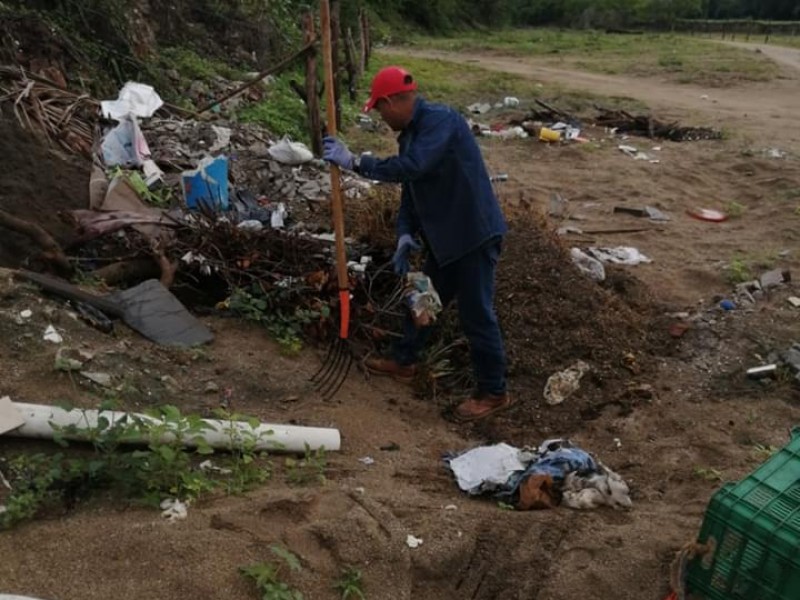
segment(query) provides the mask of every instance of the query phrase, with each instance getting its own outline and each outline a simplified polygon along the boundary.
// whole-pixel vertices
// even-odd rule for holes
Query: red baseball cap
[[[382,69],[377,73],[372,82],[370,96],[363,108],[363,112],[368,112],[373,109],[378,100],[397,94],[417,90],[417,84],[409,72],[403,68],[398,66],[390,66]]]

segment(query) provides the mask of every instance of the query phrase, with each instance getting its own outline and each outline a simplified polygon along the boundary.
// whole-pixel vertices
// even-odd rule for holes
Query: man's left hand
[[[352,170],[354,163],[354,155],[348,149],[344,143],[332,136],[325,136],[323,139],[323,158],[327,161],[348,170]]]

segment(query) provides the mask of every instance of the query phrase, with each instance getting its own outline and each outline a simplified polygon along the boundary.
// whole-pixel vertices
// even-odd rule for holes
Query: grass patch
[[[533,57],[558,66],[607,74],[622,74],[642,76],[666,75],[677,81],[715,86],[731,85],[739,81],[769,81],[778,74],[778,67],[768,59],[749,51],[716,43],[705,39],[673,34],[618,35],[595,31],[581,31],[546,29],[513,29],[489,32],[470,32],[451,37],[415,37],[412,42],[417,46],[440,50],[459,52],[489,52],[503,55]]]
[[[581,91],[569,91],[557,86],[549,85],[545,86],[529,78],[519,75],[488,70],[477,66],[458,64],[449,61],[405,56],[400,52],[394,54],[384,53],[376,54],[372,60],[371,73],[364,77],[369,82],[372,73],[385,66],[398,63],[404,65],[418,80],[421,92],[428,100],[448,104],[461,109],[475,102],[499,102],[506,96],[514,96],[520,99],[523,110],[536,98],[541,98],[553,103],[563,110],[578,113],[590,108],[593,103],[597,102],[609,107],[637,111],[647,107],[639,101],[623,97],[604,97]],[[491,112],[491,116],[496,117],[500,112]]]

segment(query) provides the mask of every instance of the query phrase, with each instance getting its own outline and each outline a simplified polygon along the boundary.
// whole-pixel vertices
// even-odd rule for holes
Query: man
[[[507,228],[474,136],[464,118],[451,108],[427,102],[417,95],[417,83],[405,69],[395,66],[382,69],[374,78],[364,113],[375,109],[393,130],[399,132],[399,155],[381,160],[370,155],[355,156],[336,138],[326,137],[324,141],[324,159],[361,174],[368,179],[402,183],[401,203],[397,221],[398,244],[393,259],[395,272],[403,277],[408,271],[410,253],[421,249],[415,238],[423,239],[427,252],[424,271],[431,279],[445,307],[456,299],[461,325],[470,343],[471,358],[477,382],[477,393],[457,407],[454,414],[459,421],[472,421],[484,418],[512,405],[506,386],[506,361],[503,342],[493,305],[495,269],[501,250],[502,237]],[[371,373],[390,376],[402,381],[413,380],[420,353],[430,333],[430,327],[416,329],[410,314],[404,322],[404,337],[395,346],[392,358],[374,358],[366,361],[365,366]]]

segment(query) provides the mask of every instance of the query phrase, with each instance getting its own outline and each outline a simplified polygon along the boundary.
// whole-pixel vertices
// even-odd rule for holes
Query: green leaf
[[[269,547],[273,554],[282,559],[292,571],[301,571],[302,567],[298,557],[288,550],[276,545],[274,545]]]

